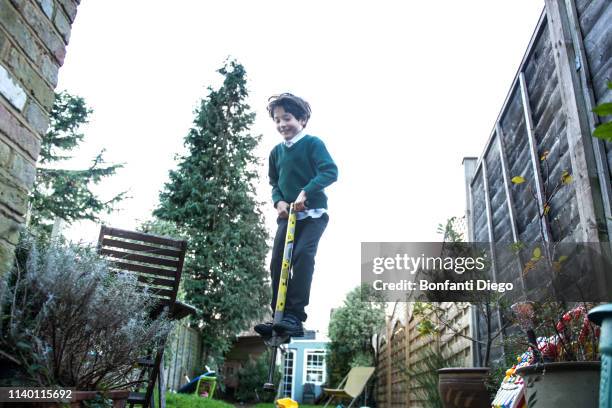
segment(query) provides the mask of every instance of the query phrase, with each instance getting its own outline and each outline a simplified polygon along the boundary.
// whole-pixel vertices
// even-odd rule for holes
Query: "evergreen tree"
[[[72,95],[64,91],[56,95],[50,118],[49,132],[43,137],[37,170],[37,178],[30,196],[30,225],[44,233],[50,234],[54,218],[58,217],[70,222],[83,219],[99,221],[99,213],[112,211],[115,204],[125,198],[125,193],[121,193],[106,201],[100,198],[90,190],[91,184],[97,184],[105,178],[114,174],[123,165],[105,165],[101,152],[94,159],[89,168],[80,170],[59,169],[59,163],[72,157],[67,154],[77,147],[84,137],[79,128],[87,122],[92,110],[87,107],[83,98]]]
[[[264,261],[268,250],[267,236],[259,203],[255,199],[254,183],[257,178],[258,159],[252,153],[262,136],[252,136],[249,131],[255,116],[245,102],[247,94],[244,66],[234,61],[228,61],[217,71],[225,77],[219,90],[208,89],[209,93],[196,110],[193,125],[184,140],[189,154],[179,158],[178,169],[169,172],[170,179],[160,194],[160,205],[153,213],[158,218],[174,222],[188,239],[188,251],[184,268],[186,300],[199,309],[198,322],[204,333],[204,352],[206,356],[219,357],[228,349],[233,337],[266,312],[270,293]]]

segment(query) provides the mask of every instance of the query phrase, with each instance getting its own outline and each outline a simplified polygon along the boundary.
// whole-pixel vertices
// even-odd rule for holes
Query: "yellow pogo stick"
[[[273,324],[280,323],[283,318],[285,308],[288,280],[291,267],[292,252],[293,248],[296,223],[296,214],[294,211],[294,204],[291,202],[289,212],[287,228],[284,248],[281,272],[278,287],[276,304],[273,321]],[[265,344],[272,348],[268,377],[268,381],[263,386],[264,390],[275,391],[275,386],[273,383],[273,375],[278,346],[289,341],[290,336],[280,335],[273,329],[272,335],[269,339],[265,340]]]

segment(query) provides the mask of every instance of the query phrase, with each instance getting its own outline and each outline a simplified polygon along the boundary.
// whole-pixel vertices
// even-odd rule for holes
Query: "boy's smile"
[[[285,140],[290,140],[302,130],[306,124],[305,120],[299,120],[294,117],[294,115],[284,110],[283,107],[275,107],[273,113],[273,119],[279,132]]]

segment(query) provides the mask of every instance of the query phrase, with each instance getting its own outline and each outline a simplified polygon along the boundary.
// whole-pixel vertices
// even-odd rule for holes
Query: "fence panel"
[[[447,309],[447,317],[456,331],[448,328],[442,328],[436,335],[423,335],[416,329],[422,318],[412,315],[411,303],[397,303],[388,321],[384,333],[379,334],[378,357],[376,368],[377,388],[376,394],[378,407],[385,408],[411,407],[416,408],[425,407],[425,397],[422,389],[409,374],[420,369],[426,356],[425,352],[429,350],[439,353],[446,357],[456,358],[459,365],[470,366],[472,361],[471,348],[471,342],[461,335],[469,335],[470,315],[468,305],[458,305],[454,303],[445,303],[440,305]]]
[[[179,323],[175,328],[166,347],[165,356],[165,360],[166,386],[168,390],[176,390],[186,383],[186,377],[192,378],[197,375],[202,374],[203,366],[201,359],[201,334],[198,330],[188,327],[186,323]]]
[[[469,238],[476,242],[536,242],[541,240],[557,242],[608,242],[612,224],[610,175],[612,171],[612,144],[591,138],[593,128],[606,119],[598,118],[590,111],[596,104],[612,101],[612,91],[607,88],[607,82],[612,80],[612,4],[609,0],[545,0],[546,7],[540,19],[497,119],[492,122],[493,130],[482,155],[468,171],[466,166]],[[456,321],[460,328],[459,332],[444,329],[434,338],[418,334],[419,318],[411,315],[410,310],[396,306],[384,332],[379,336],[377,368],[377,403],[382,408],[402,406],[421,407],[423,403],[419,388],[404,373],[420,364],[424,350],[433,349],[446,355],[455,355],[469,365],[475,360],[470,341],[461,336],[480,332],[477,321],[472,323],[470,309],[449,305],[448,316]],[[516,287],[522,287],[521,259],[496,259],[496,274],[502,281],[513,281]],[[573,182],[554,196],[547,211],[549,223],[542,223],[539,214],[543,211],[547,194],[565,171],[573,175]],[[522,176],[533,185],[535,200],[527,188],[515,188],[510,181],[513,176]]]
[[[612,68],[610,60],[612,45],[612,4],[608,1],[569,0],[565,1],[547,0],[547,9],[542,16],[482,156],[479,160],[474,177],[470,181],[472,200],[474,211],[469,224],[473,230],[475,241],[488,241],[484,208],[488,205],[491,209],[494,242],[510,241],[511,219],[515,218],[518,237],[511,239],[526,242],[540,241],[540,230],[538,212],[542,211],[542,198],[548,180],[548,193],[565,170],[575,175],[575,182],[560,190],[551,200],[549,209],[550,231],[545,231],[551,241],[594,241],[607,239],[607,224],[605,206],[609,207],[609,197],[603,195],[601,185],[609,185],[609,179],[590,179],[590,175],[604,176],[609,173],[612,156],[608,145],[604,145],[608,159],[604,173],[598,167],[593,150],[598,141],[591,138],[588,127],[583,134],[576,135],[574,131],[587,122],[585,114],[590,90],[587,84],[592,83],[592,104],[612,99],[612,94],[604,82],[611,80]],[[497,155],[502,148],[507,164],[507,177],[522,176],[533,184],[538,200],[534,200],[526,188],[509,188],[509,198],[503,190],[506,183]],[[564,60],[558,57],[560,46],[553,46],[555,38],[568,32],[579,54]],[[489,198],[484,189],[483,168],[488,165]],[[584,80],[567,74],[579,70]],[[572,87],[577,85],[586,88],[576,93]],[[585,61],[580,62],[580,50],[584,51]],[[511,214],[508,199],[513,205],[515,214]],[[557,19],[549,21],[547,13],[551,13]],[[572,26],[572,18],[576,18],[580,25]],[[567,47],[564,52],[571,53],[571,47]],[[540,160],[547,153],[548,160]],[[594,219],[596,226],[588,226]]]
[[[610,171],[612,164],[611,144],[592,138],[591,133],[600,120],[590,112],[594,105],[612,100],[612,93],[605,84],[612,79],[612,2],[604,0],[545,0],[546,5],[497,120],[492,123],[493,130],[473,173],[467,175],[470,238],[476,242],[518,242],[531,243],[540,241],[557,242],[609,242],[611,207]],[[522,288],[521,259],[495,259],[495,276],[501,281],[510,281]],[[573,175],[573,181],[561,189],[550,199],[550,193],[566,171]],[[509,181],[513,176],[523,176],[531,188],[513,186]],[[476,322],[476,333],[482,332],[480,325]]]

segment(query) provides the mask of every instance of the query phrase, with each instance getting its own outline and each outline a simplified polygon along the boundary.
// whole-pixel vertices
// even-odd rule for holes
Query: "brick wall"
[[[32,187],[36,173],[36,165],[42,138],[48,126],[48,118],[53,102],[59,67],[63,64],[71,29],[80,0],[0,0],[0,276],[10,268],[14,249],[21,228],[25,222],[28,193]]]

